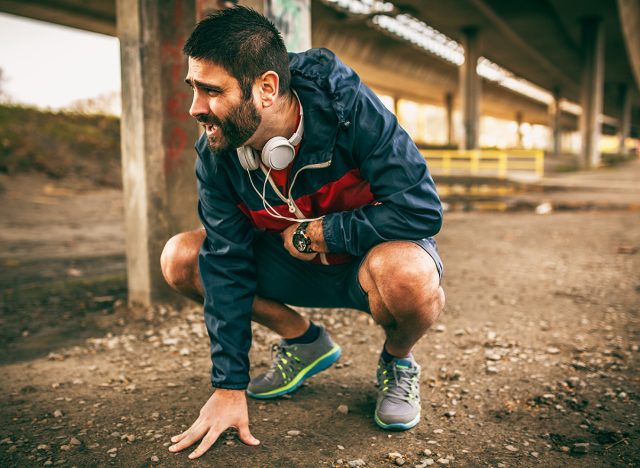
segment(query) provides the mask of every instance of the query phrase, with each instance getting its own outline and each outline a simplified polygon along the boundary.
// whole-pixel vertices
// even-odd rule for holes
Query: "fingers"
[[[244,443],[248,445],[255,446],[260,444],[260,441],[254,437],[251,433],[247,424],[244,424],[238,427],[238,433],[240,440]]]
[[[198,424],[198,426],[194,425],[185,433],[183,438],[177,443],[169,447],[169,451],[174,452],[179,452],[192,445],[199,440],[200,440],[207,430],[207,428],[202,426],[203,425]]]
[[[199,457],[205,453],[216,441],[220,435],[221,431],[211,428],[199,445],[188,457],[190,459],[194,459]]]
[[[171,437],[171,442],[175,443],[179,442],[183,439],[193,430],[200,424],[200,418],[198,418],[189,428],[182,433],[175,436]]]

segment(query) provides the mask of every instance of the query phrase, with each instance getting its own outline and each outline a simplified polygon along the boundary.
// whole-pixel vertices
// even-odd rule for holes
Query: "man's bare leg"
[[[367,255],[359,271],[359,280],[362,287],[368,295],[370,308],[374,321],[382,326],[386,334],[386,349],[392,356],[403,357],[409,355],[413,347],[435,321],[443,309],[445,301],[444,293],[439,284],[439,277],[434,260],[419,246],[409,241],[392,241],[375,246]]]
[[[166,244],[161,257],[161,266],[165,279],[169,285],[181,294],[198,302],[203,303],[204,292],[201,281],[198,264],[198,256],[201,245],[206,235],[204,230],[197,230],[179,234],[171,238]],[[309,326],[309,320],[285,305],[256,296],[254,300],[252,311],[252,320],[265,326],[278,334],[285,339],[298,337],[304,333]]]

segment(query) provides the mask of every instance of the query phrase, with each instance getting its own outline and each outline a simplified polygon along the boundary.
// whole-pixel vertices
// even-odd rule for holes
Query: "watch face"
[[[292,242],[295,248],[300,252],[306,252],[307,248],[310,243],[310,240],[302,234],[300,233],[295,233],[292,239]]]

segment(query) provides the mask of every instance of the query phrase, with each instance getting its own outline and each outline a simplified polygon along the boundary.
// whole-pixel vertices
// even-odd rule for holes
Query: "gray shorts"
[[[363,290],[358,279],[359,269],[366,256],[357,257],[350,263],[335,265],[321,265],[300,260],[290,255],[283,245],[280,235],[276,233],[257,232],[254,244],[258,275],[257,295],[280,303],[303,307],[326,308],[349,308],[361,310],[370,313],[367,295]],[[425,250],[435,262],[440,278],[443,274],[443,265],[438,252],[436,242],[431,238],[412,241]]]

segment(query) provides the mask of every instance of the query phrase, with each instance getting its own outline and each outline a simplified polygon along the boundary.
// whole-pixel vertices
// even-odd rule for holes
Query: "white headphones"
[[[286,168],[293,161],[295,154],[295,146],[299,144],[302,138],[304,129],[302,105],[296,92],[293,91],[299,106],[299,124],[295,132],[292,137],[288,139],[281,136],[274,137],[267,141],[261,152],[261,159],[263,164],[270,170],[281,170]],[[237,149],[237,154],[242,168],[246,170],[257,170],[260,166],[260,160],[257,156],[255,150],[249,146],[244,146]]]

